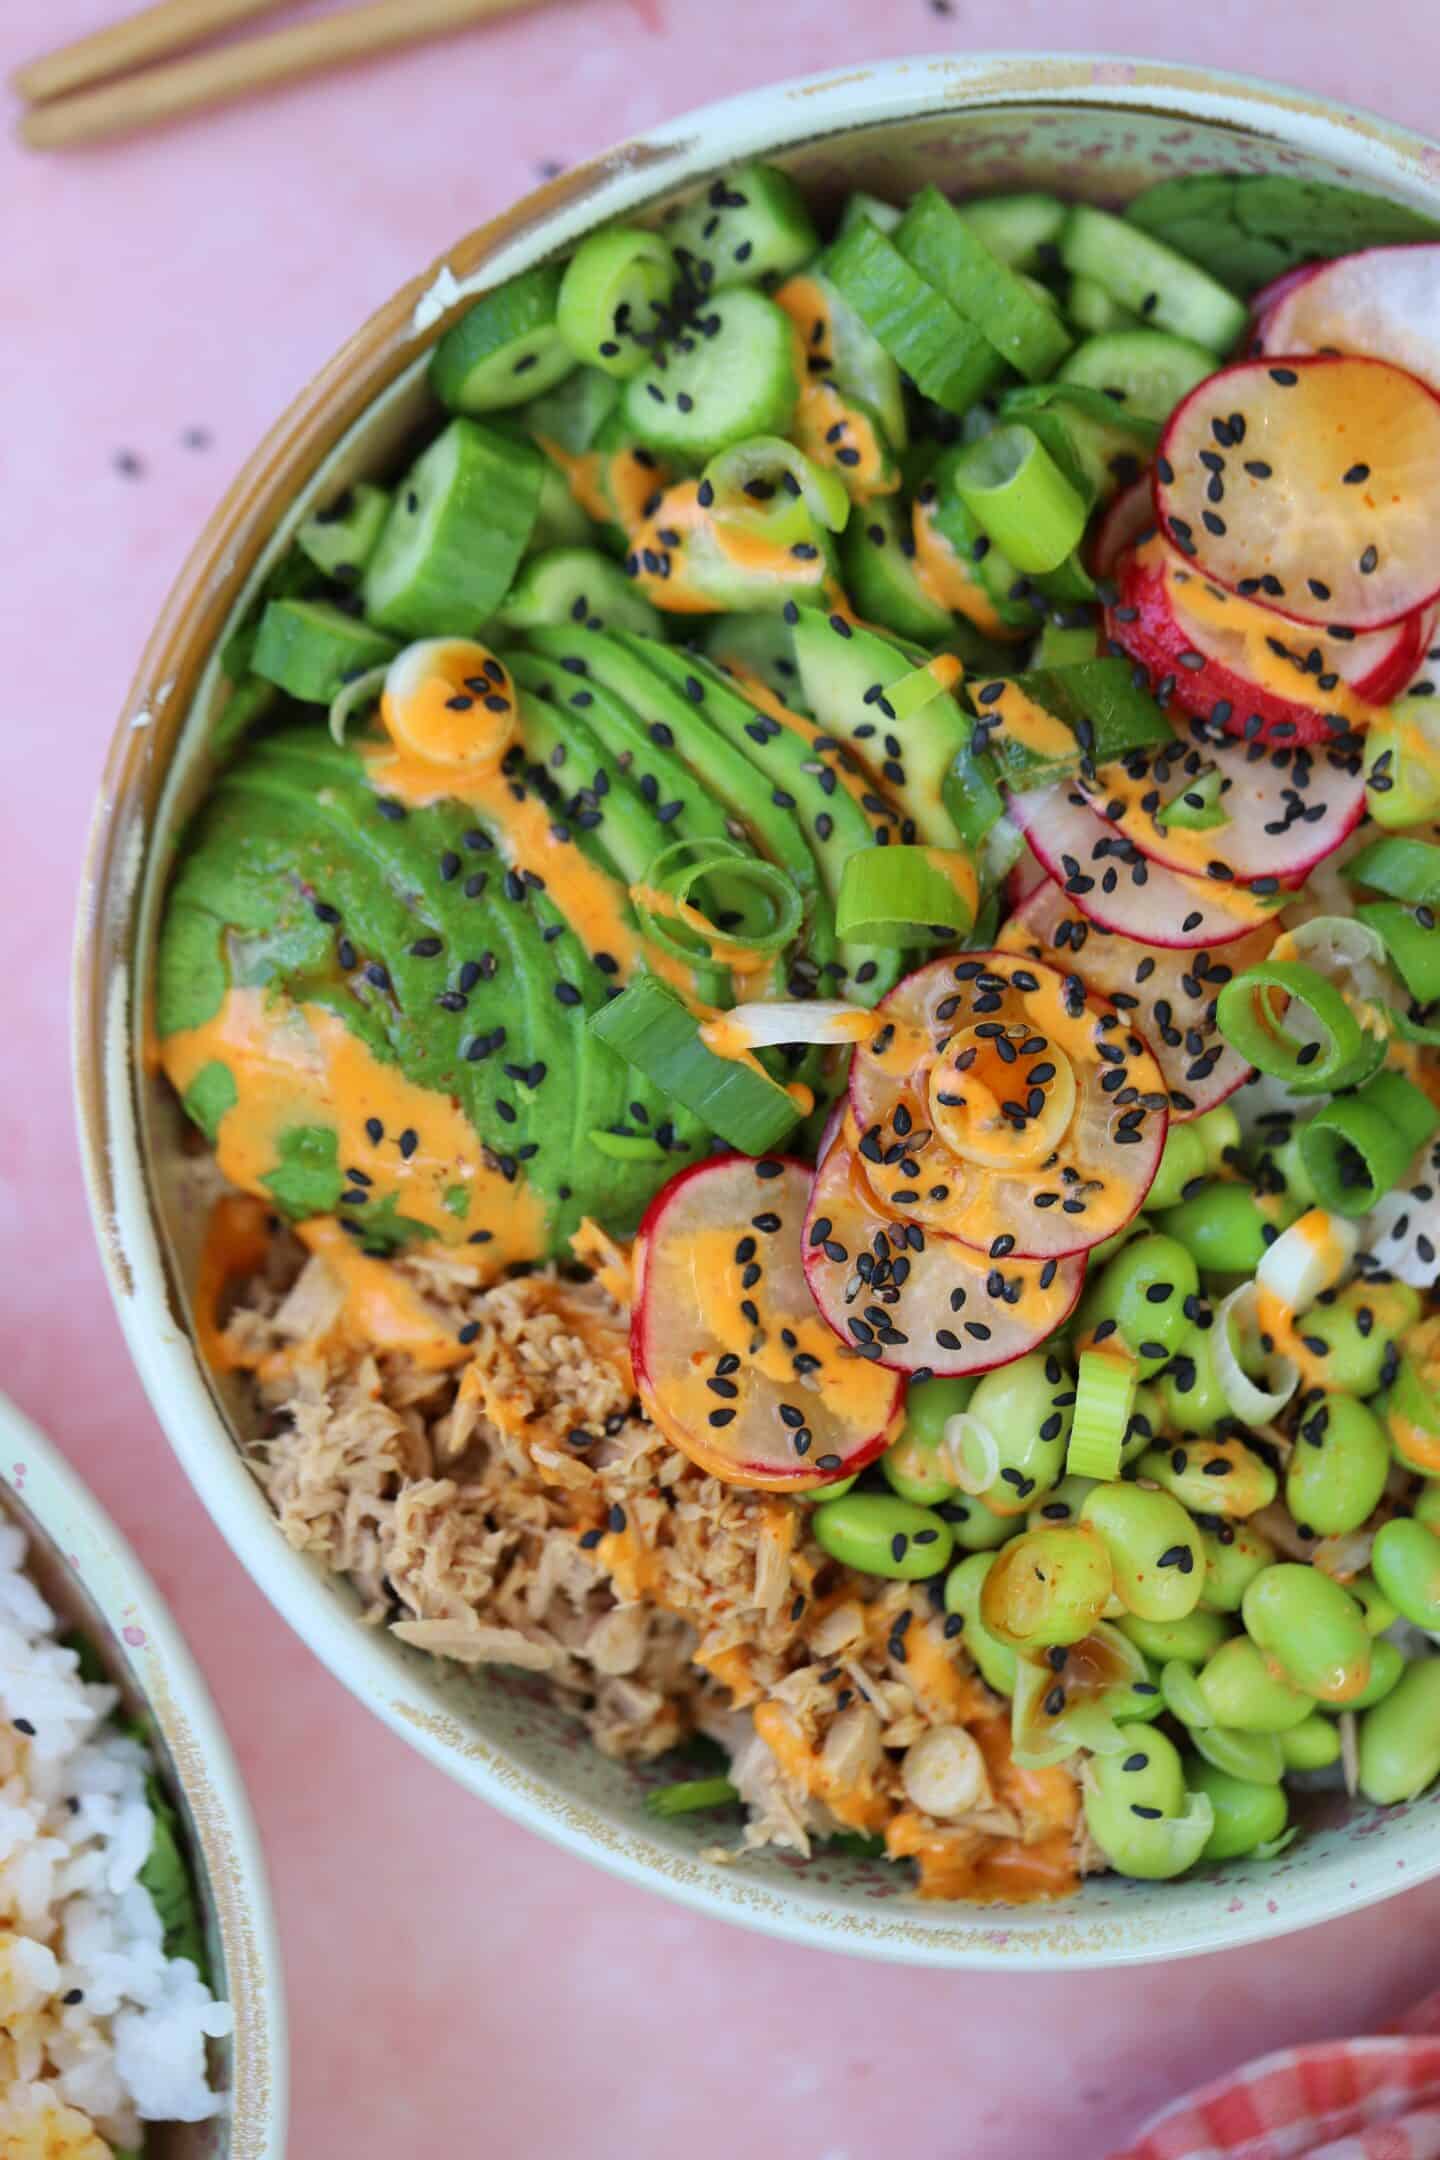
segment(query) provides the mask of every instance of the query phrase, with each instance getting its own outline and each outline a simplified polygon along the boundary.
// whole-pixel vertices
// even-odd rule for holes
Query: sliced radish
[[[1440,393],[1440,243],[1421,243],[1370,249],[1336,259],[1291,282],[1286,290],[1277,281],[1263,310],[1256,312],[1260,351],[1267,355],[1304,355],[1333,352],[1379,358],[1407,371]]]
[[[851,1059],[850,1102],[860,1166],[883,1213],[966,1243],[994,1260],[1037,1259],[1085,1251],[1129,1222],[1150,1186],[1164,1142],[1169,1102],[1159,1068],[1143,1040],[1109,1002],[1089,994],[1079,976],[1001,951],[933,961],[898,984],[877,1007],[887,1025]]]
[[[1116,496],[1101,517],[1091,544],[1091,567],[1095,578],[1104,579],[1114,577],[1120,556],[1134,547],[1148,534],[1156,531],[1156,516],[1153,495],[1153,476],[1147,472]]]
[[[1293,746],[1337,741],[1372,718],[1370,707],[1394,697],[1413,676],[1423,657],[1433,615],[1423,610],[1386,629],[1342,641],[1290,626],[1274,613],[1205,580],[1158,535],[1121,558],[1114,575],[1119,597],[1106,611],[1106,635],[1149,670],[1156,687],[1164,683],[1169,703],[1247,740]]]
[[[1176,952],[1121,936],[1088,921],[1052,881],[1046,880],[1001,930],[1001,944],[1008,950],[1080,974],[1090,989],[1105,996],[1132,1018],[1155,1056],[1169,1094],[1171,1119],[1182,1122],[1212,1108],[1240,1087],[1251,1071],[1247,1061],[1230,1048],[1215,1024],[1215,1000],[1225,981],[1264,958],[1276,935],[1268,926],[1225,948],[1223,960],[1204,952]]]
[[[1435,509],[1435,474],[1440,468],[1440,397],[1412,375],[1377,358],[1315,355],[1241,362],[1209,376],[1182,402],[1168,424],[1156,463],[1155,501],[1162,525],[1172,542],[1212,580],[1299,622],[1376,630],[1430,604],[1440,592],[1440,520]]]
[[[1011,1362],[1045,1340],[1067,1319],[1078,1299],[1087,1267],[1083,1253],[1048,1259],[993,1261],[954,1239],[926,1233],[918,1223],[896,1221],[877,1204],[855,1149],[853,1128],[847,1144],[833,1147],[816,1174],[803,1240],[805,1274],[819,1311],[843,1342],[880,1346],[877,1363],[899,1372],[959,1376]]]
[[[1027,847],[1007,875],[1005,886],[1005,897],[1007,912],[1012,914],[1020,909],[1035,890],[1048,882],[1046,871]]]
[[[1125,936],[1161,947],[1187,949],[1224,945],[1248,935],[1266,922],[1269,909],[1247,886],[1222,886],[1175,872],[1148,860],[1133,843],[1113,831],[1078,788],[1064,782],[1015,794],[1010,800],[1010,814],[1021,824],[1033,853],[1086,919]]]
[[[1251,357],[1280,349],[1268,342],[1268,333],[1277,311],[1293,292],[1319,274],[1325,265],[1317,261],[1300,265],[1282,274],[1256,292],[1251,299],[1251,326],[1245,345],[1245,353]]]
[[[1139,752],[1100,767],[1080,784],[1108,825],[1134,843],[1150,861],[1195,878],[1276,889],[1281,882],[1294,882],[1339,846],[1365,814],[1364,782],[1359,756],[1214,741],[1198,726],[1161,750]],[[1163,822],[1164,807],[1194,791],[1198,783],[1218,790],[1216,807],[1226,812],[1225,824],[1191,830]]]
[[[732,1156],[709,1160],[680,1173],[657,1194],[642,1223],[634,1251],[635,1290],[629,1351],[645,1410],[670,1441],[710,1474],[727,1481],[774,1490],[802,1490],[849,1476],[884,1450],[902,1403],[901,1383],[874,1362],[874,1352],[841,1346],[814,1307],[802,1266],[801,1235],[812,1180],[808,1166],[786,1160]]]

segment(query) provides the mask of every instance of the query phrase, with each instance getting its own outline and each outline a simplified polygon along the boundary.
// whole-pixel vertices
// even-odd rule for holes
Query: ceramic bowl
[[[141,1724],[169,1798],[180,1814],[203,1912],[215,1992],[234,2008],[234,2036],[212,2046],[213,2075],[227,2102],[211,2122],[150,2129],[145,2152],[155,2160],[284,2160],[287,2104],[287,2044],[282,1968],[260,1845],[239,1771],[203,1678],[164,1601],[122,1534],[52,1444],[0,1396],[0,1519],[17,1522],[29,1541],[27,1566],[64,1628],[77,1628],[96,1648],[128,1714]]]
[[[196,1352],[189,1299],[201,1227],[185,1199],[179,1114],[142,1052],[157,911],[180,828],[206,782],[220,635],[311,506],[395,452],[420,414],[425,354],[466,296],[563,249],[605,220],[654,213],[738,159],[776,159],[827,205],[855,186],[893,197],[933,180],[952,193],[1038,188],[1118,205],[1161,176],[1226,169],[1345,181],[1440,212],[1440,150],[1378,120],[1296,92],[1204,71],[1109,59],[945,56],[888,64],[776,87],[692,113],[556,180],[456,245],[377,313],[295,403],[256,452],[200,540],[155,629],[116,735],[99,805],[81,910],[76,987],[80,1116],[99,1238],[131,1349],[178,1456],[246,1569],[332,1671],[423,1754],[505,1812],[632,1880],[779,1935],[869,1955],[943,1964],[1042,1967],[1173,1957],[1306,1925],[1382,1897],[1440,1869],[1440,1792],[1387,1815],[1333,1806],[1295,1848],[1271,1862],[1237,1864],[1160,1886],[1099,1877],[1068,1904],[999,1910],[919,1902],[896,1871],[854,1861],[755,1855],[721,1868],[700,1857],[713,1832],[702,1822],[651,1823],[635,1773],[598,1755],[522,1676],[448,1671],[361,1624],[354,1596],[285,1544],[241,1458],[247,1411]]]

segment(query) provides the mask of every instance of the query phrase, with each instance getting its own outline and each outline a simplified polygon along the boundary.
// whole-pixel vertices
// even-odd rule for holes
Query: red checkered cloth
[[[1130,2147],[1111,2160],[1302,2160],[1440,2160],[1440,1996],[1437,1992],[1385,2034],[1281,2050],[1195,2092],[1154,2118]]]

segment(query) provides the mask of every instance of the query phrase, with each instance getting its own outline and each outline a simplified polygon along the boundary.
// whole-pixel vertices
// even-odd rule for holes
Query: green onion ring
[[[1109,1481],[1118,1477],[1124,1436],[1132,1414],[1139,1370],[1133,1359],[1103,1350],[1082,1350],[1078,1363],[1074,1417],[1066,1455],[1066,1473]]]
[[[1440,933],[1433,914],[1423,902],[1428,923],[1420,919],[1420,911],[1393,899],[1356,905],[1355,916],[1382,938],[1390,961],[1413,999],[1423,1006],[1440,996]]]
[[[347,724],[352,715],[360,706],[377,698],[385,683],[389,668],[387,663],[363,673],[343,686],[331,703],[329,710],[329,732],[336,743],[343,746]]]
[[[1416,1152],[1440,1129],[1440,1113],[1421,1090],[1397,1071],[1379,1072],[1357,1093],[1338,1098],[1317,1112],[1299,1131],[1298,1142],[1302,1162],[1322,1205],[1346,1216],[1366,1213],[1403,1178]]]
[[[845,861],[836,906],[836,928],[841,940],[889,948],[956,943],[972,929],[975,917],[972,895],[978,890],[974,860],[965,851],[894,845],[859,849]]]
[[[1346,880],[1367,885],[1395,900],[1416,904],[1440,904],[1440,846],[1410,838],[1386,837],[1371,843],[1343,866]]]
[[[1261,1072],[1284,1081],[1298,1093],[1320,1093],[1355,1084],[1372,1070],[1384,1047],[1364,1031],[1339,990],[1315,969],[1295,962],[1265,962],[1245,971],[1221,988],[1216,1009],[1217,1024],[1231,1047]],[[1300,1043],[1285,1030],[1272,1002],[1276,993],[1300,1002],[1309,1010],[1325,1035],[1319,1046]]]
[[[640,884],[688,906],[690,891],[707,873],[723,867],[727,878],[754,885],[771,907],[773,919],[769,928],[759,931],[723,929],[706,919],[706,931],[679,930],[636,899],[636,912],[647,936],[665,951],[687,962],[706,956],[703,944],[722,949],[726,946],[765,953],[779,951],[793,940],[803,923],[803,899],[785,871],[750,854],[732,842],[715,836],[674,841],[656,856]]]

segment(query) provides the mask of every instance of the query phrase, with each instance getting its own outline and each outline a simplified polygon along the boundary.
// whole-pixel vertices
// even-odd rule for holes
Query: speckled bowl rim
[[[162,1234],[142,1163],[130,957],[150,835],[179,726],[225,619],[285,507],[358,418],[399,378],[456,300],[572,243],[582,233],[744,157],[789,151],[897,122],[944,122],[961,109],[990,112],[1030,106],[1149,116],[1218,128],[1327,161],[1399,198],[1440,213],[1440,148],[1372,116],[1283,87],[1207,70],[1117,57],[922,56],[785,83],[694,111],[561,176],[462,240],[385,305],[295,401],[245,467],[196,544],[150,639],[117,728],[97,805],[78,911],[74,1006],[78,1114],[94,1224],[130,1350],[175,1451],[227,1541],[264,1593],[334,1674],[420,1753],[516,1820],[632,1882],[782,1938],[879,1958],[954,1967],[1040,1970],[1144,1962],[1218,1949],[1319,1923],[1440,1873],[1440,1833],[1384,1872],[1357,1848],[1352,1881],[1286,1885],[1285,1900],[1216,1896],[1202,1918],[1132,1911],[1077,1920],[1056,1907],[1054,1927],[1032,1933],[983,1908],[945,1908],[945,1934],[924,1919],[937,1908],[869,1906],[858,1892],[821,1903],[658,1843],[638,1810],[623,1822],[535,1776],[462,1724],[440,1693],[400,1665],[285,1542],[235,1446],[167,1272]]]
[[[223,2160],[285,2160],[288,2103],[288,2039],[282,1965],[265,1863],[253,1815],[231,1747],[202,1674],[160,1592],[120,1530],[50,1440],[9,1400],[0,1394],[0,1485],[43,1532],[100,1614],[165,1745],[190,1814],[199,1863],[207,1878],[223,1962],[223,1991],[235,2014],[234,2073]]]

